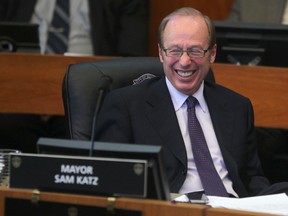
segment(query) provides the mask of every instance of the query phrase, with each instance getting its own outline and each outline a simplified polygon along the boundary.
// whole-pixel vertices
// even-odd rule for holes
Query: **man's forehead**
[[[199,36],[199,39],[205,40],[205,38],[209,37],[209,33],[208,28],[205,21],[203,17],[199,16],[176,16],[172,18],[171,18],[167,24],[165,30],[164,28],[163,37],[164,40],[169,38],[172,37],[175,39],[175,37],[180,38],[188,38],[193,37],[191,38],[197,39]]]
[[[175,29],[182,28],[189,30],[189,29],[194,30],[192,29],[198,28],[202,30],[207,30],[208,33],[208,28],[206,24],[205,20],[202,16],[188,15],[186,16],[182,15],[172,16],[171,18],[168,22],[164,30],[164,32],[168,30],[169,31],[174,31]]]

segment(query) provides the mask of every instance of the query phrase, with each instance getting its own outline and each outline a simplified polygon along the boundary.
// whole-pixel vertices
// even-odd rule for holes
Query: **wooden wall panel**
[[[1,67],[0,72],[0,112],[5,113],[22,113],[45,114],[56,114],[63,115],[64,111],[62,99],[62,82],[68,66],[71,64],[101,60],[110,59],[116,57],[100,56],[85,56],[81,57],[75,56],[49,55],[26,54],[16,53],[0,53],[0,63]]]

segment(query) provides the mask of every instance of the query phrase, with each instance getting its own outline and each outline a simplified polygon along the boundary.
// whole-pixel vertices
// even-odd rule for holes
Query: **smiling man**
[[[243,197],[276,192],[269,189],[270,183],[263,175],[260,162],[257,153],[257,147],[255,135],[253,110],[250,100],[224,87],[205,80],[211,65],[215,61],[216,53],[215,31],[213,24],[209,18],[193,8],[180,8],[163,19],[159,28],[159,42],[158,47],[160,59],[163,65],[165,76],[150,79],[139,84],[115,90],[109,93],[105,99],[98,120],[96,128],[96,140],[155,145],[163,146],[165,168],[171,192],[194,195],[213,195],[239,197]],[[191,112],[191,101],[196,103],[195,108],[196,118]],[[206,152],[199,150],[199,146],[209,148]],[[212,182],[212,186],[207,184],[207,180]],[[214,172],[214,177],[209,175]],[[195,126],[192,130],[189,126]],[[199,155],[202,156],[199,163]]]

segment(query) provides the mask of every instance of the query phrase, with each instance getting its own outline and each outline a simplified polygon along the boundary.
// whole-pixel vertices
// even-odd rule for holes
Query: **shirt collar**
[[[175,111],[178,111],[183,104],[189,96],[190,95],[186,95],[176,89],[171,83],[167,77],[166,78],[166,82],[174,107]],[[206,112],[207,110],[207,105],[204,96],[204,82],[203,80],[199,88],[193,95],[198,101],[201,108],[203,112]]]

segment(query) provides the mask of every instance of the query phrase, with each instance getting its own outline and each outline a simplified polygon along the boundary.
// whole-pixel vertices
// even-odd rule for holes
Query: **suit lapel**
[[[224,161],[230,177],[235,186],[240,184],[239,173],[237,173],[238,169],[238,165],[235,160],[232,156],[232,152],[236,150],[232,139],[233,133],[233,125],[235,124],[233,115],[233,110],[229,108],[229,104],[234,102],[228,101],[223,96],[223,94],[218,94],[218,91],[213,86],[208,84],[209,85],[205,85],[204,91],[204,95],[206,99],[208,105],[211,118],[212,122],[221,151]]]
[[[233,119],[233,115],[232,110],[227,109],[228,104],[229,102],[222,96],[224,95],[218,95],[217,91],[211,89],[209,85],[205,85],[204,91],[204,95],[206,99],[208,106],[212,122],[216,135],[223,157],[226,162],[230,161],[230,162],[234,159],[230,158],[229,150],[232,146],[231,145],[232,141]]]
[[[165,78],[162,78],[151,90],[150,96],[147,100],[148,108],[147,116],[152,125],[158,133],[162,141],[162,145],[166,147],[168,151],[169,151],[177,158],[186,166],[187,164],[187,160],[186,151],[184,143],[178,122],[174,109],[170,95],[168,89],[166,85]]]

